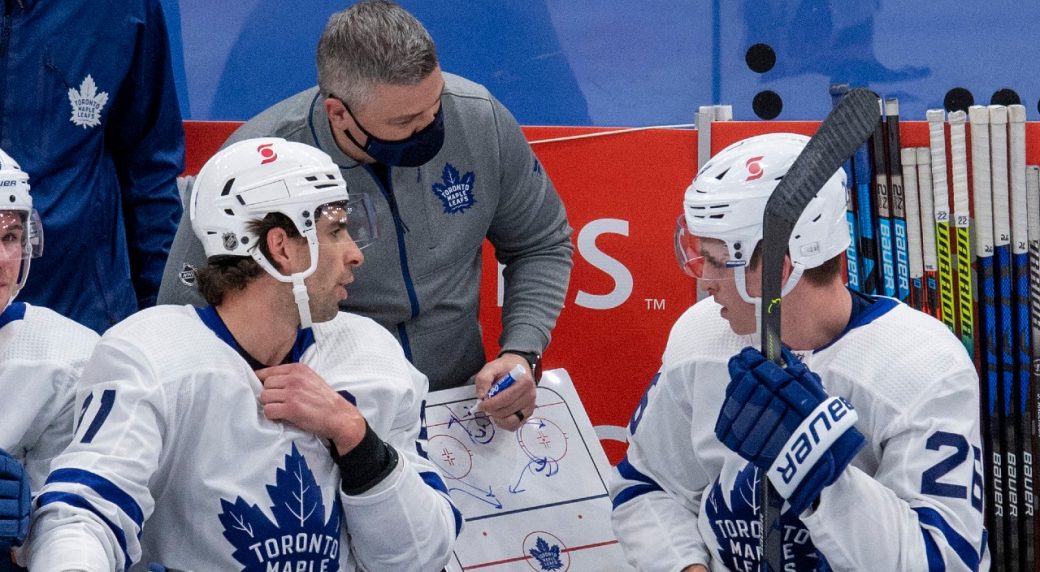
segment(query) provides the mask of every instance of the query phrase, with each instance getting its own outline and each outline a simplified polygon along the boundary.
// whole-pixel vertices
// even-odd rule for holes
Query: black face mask
[[[375,136],[362,126],[344,100],[335,98],[341,102],[357,126],[367,137],[367,144],[361,145],[347,129],[342,130],[350,141],[378,162],[388,166],[415,167],[425,164],[438,154],[443,144],[444,136],[443,105],[439,108],[430,124],[408,137],[398,140],[384,140]]]

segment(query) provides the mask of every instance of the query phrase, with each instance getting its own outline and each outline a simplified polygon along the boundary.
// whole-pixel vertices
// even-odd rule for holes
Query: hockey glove
[[[3,554],[13,546],[19,546],[24,540],[28,532],[30,519],[30,490],[28,478],[21,464],[5,451],[0,448],[0,550]]]
[[[834,482],[865,444],[865,438],[854,426],[858,416],[851,404],[841,397],[829,397],[817,376],[786,348],[781,351],[786,366],[782,367],[765,358],[758,349],[747,347],[729,361],[730,382],[726,390],[726,397],[716,423],[715,433],[722,443],[766,473],[779,494],[788,501],[795,515],[799,515],[817,499],[824,488]]]

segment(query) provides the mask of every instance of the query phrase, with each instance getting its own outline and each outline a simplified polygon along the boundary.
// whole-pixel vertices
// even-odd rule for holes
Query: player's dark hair
[[[824,286],[828,285],[836,278],[840,277],[842,270],[842,258],[845,254],[840,254],[824,262],[818,266],[805,270],[802,275],[802,279],[815,286]],[[760,241],[753,252],[750,264],[750,268],[755,268],[762,264],[762,242]]]
[[[196,271],[196,285],[199,293],[209,305],[218,305],[222,303],[227,292],[244,289],[254,280],[266,271],[251,257],[233,256],[216,256],[207,260],[206,266]],[[282,228],[291,239],[301,236],[290,218],[281,213],[270,213],[262,219],[250,221],[247,225],[248,230],[259,238],[256,245],[267,259],[272,260],[267,243],[267,235],[273,228]]]

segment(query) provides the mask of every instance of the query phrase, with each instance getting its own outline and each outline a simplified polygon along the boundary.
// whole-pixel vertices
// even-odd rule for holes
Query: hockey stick
[[[918,179],[920,192],[921,220],[921,231],[923,250],[923,263],[925,288],[926,312],[939,319],[938,270],[934,218],[935,206],[934,208],[931,157],[929,148],[925,147],[917,147]]]
[[[1033,422],[1030,398],[1033,393],[1030,363],[1031,334],[1029,320],[1029,265],[1026,182],[1025,150],[1026,146],[1025,132],[1026,112],[1023,105],[1009,105],[1008,110],[1009,125],[1011,248],[1014,289],[1013,302],[1015,345],[1015,372],[1016,386],[1014,415],[1016,419],[1014,429],[1018,434],[1017,460],[1019,522],[1021,536],[1020,551],[1020,570],[1027,571],[1035,569],[1035,499],[1033,495],[1032,468],[1032,432]]]
[[[891,223],[894,236],[895,271],[897,298],[906,303],[910,304],[910,288],[907,234],[907,218],[900,148],[899,105],[897,98],[886,98],[885,105],[888,159],[887,164],[889,171],[891,206]]]
[[[762,312],[761,317],[762,350],[765,357],[777,363],[781,362],[781,296],[784,261],[793,228],[807,205],[823,185],[871,134],[880,120],[880,111],[876,95],[865,89],[852,89],[832,110],[778,185],[766,204],[763,220]],[[782,533],[779,523],[783,501],[772,487],[768,478],[762,478],[760,485],[763,502],[763,520],[761,524],[764,557],[762,570],[769,572],[781,572]]]
[[[846,217],[850,238],[850,244],[846,252],[847,282],[849,287],[857,291],[861,291],[858,250],[859,233],[857,229],[856,208],[856,188],[854,184],[854,173],[851,158],[842,165],[846,175],[847,184],[846,193],[846,202],[847,212]],[[849,84],[831,84],[830,91],[832,99],[832,107],[837,105],[849,90]]]
[[[1002,388],[1003,412],[1006,507],[1005,532],[1008,538],[1006,571],[1019,572],[1021,511],[1019,494],[1018,467],[1019,438],[1017,410],[1017,380],[1015,363],[1016,345],[1013,305],[1014,280],[1011,256],[1010,194],[1008,175],[1008,115],[1006,106],[990,105],[989,109],[994,207],[994,226],[996,281],[998,288],[998,311],[1000,370]]]
[[[950,244],[950,203],[947,173],[945,127],[945,112],[941,109],[927,110],[932,171],[934,215],[939,284],[938,293],[940,302],[937,315],[950,330],[956,334],[955,298],[952,259]]]
[[[1006,557],[1004,521],[1005,515],[1004,448],[997,333],[994,255],[993,197],[990,176],[988,110],[977,105],[972,112],[972,156],[974,165],[972,202],[975,216],[975,240],[977,275],[978,314],[980,330],[979,343],[979,368],[984,425],[982,429],[988,455],[985,463],[986,487],[985,518],[989,535],[993,566],[1003,569]]]
[[[1040,167],[1030,166],[1026,170],[1027,218],[1029,255],[1030,319],[1032,386],[1029,407],[1034,423],[1031,424],[1031,435],[1034,446],[1040,444],[1040,428],[1036,425],[1040,418]],[[1036,457],[1032,456],[1031,462],[1025,465],[1027,487],[1026,494],[1035,504],[1035,492],[1033,488]],[[1027,522],[1027,527],[1034,528],[1037,524],[1035,517]]]
[[[917,156],[917,148],[905,148],[900,150],[901,156],[901,166],[903,171],[906,223],[906,246],[909,258],[909,274],[911,293],[908,301],[915,309],[927,312],[923,292],[923,257],[921,235],[921,223],[919,203],[919,190]]]
[[[880,263],[881,284],[878,291],[889,297],[897,297],[897,292],[895,280],[894,247],[892,239],[891,210],[891,195],[888,183],[888,170],[886,166],[885,139],[885,126],[880,117],[871,138],[871,153],[874,171],[875,217],[879,238],[878,259]]]
[[[974,322],[972,274],[970,244],[970,215],[965,125],[966,113],[962,111],[954,111],[949,114],[948,119],[950,126],[950,151],[953,194],[953,218],[956,242],[956,270],[959,318],[956,322],[961,339],[970,356],[974,359]]]

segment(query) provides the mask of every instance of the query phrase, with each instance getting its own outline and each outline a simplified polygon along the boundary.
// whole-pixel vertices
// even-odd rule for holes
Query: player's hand
[[[364,436],[366,427],[365,419],[359,410],[342,396],[334,391],[325,381],[307,365],[300,363],[292,363],[257,370],[256,374],[264,386],[259,396],[266,416],[273,421],[282,421],[290,423],[314,435],[331,440],[340,454],[345,454],[354,448]]]
[[[485,414],[492,418],[497,426],[510,431],[517,431],[534,412],[536,399],[536,385],[529,369],[529,364],[525,358],[515,354],[505,353],[498,358],[486,364],[474,377],[477,399],[483,398],[494,381],[504,376],[516,365],[522,365],[526,373],[522,376],[510,387],[482,403],[481,408]]]
[[[29,480],[21,464],[4,450],[0,448],[0,558],[4,558],[12,546],[19,546],[24,541],[29,529],[31,504]]]
[[[789,502],[794,514],[799,515],[817,499],[824,488],[836,480],[866,442],[854,425],[857,415],[852,405],[842,398],[828,396],[819,378],[785,347],[781,352],[786,366],[782,367],[765,358],[758,349],[747,347],[729,361],[730,382],[726,390],[726,397],[715,426],[716,436],[729,448],[765,472],[777,491]]]

